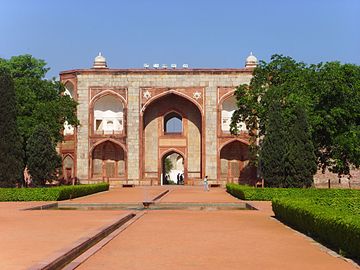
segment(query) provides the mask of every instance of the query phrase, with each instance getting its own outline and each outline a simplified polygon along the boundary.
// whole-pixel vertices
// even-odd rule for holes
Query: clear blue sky
[[[178,64],[188,63],[190,67],[243,67],[246,56],[252,51],[260,59],[268,61],[272,54],[277,53],[291,56],[297,60],[309,63],[338,60],[344,63],[360,64],[360,0],[217,0],[126,0],[120,1],[63,0],[59,1],[41,0],[2,0],[0,7],[0,57],[4,58],[27,53],[45,60],[51,68],[48,76],[56,76],[62,70],[91,67],[94,58],[100,50],[107,59],[109,67],[116,68],[143,67],[143,63]]]

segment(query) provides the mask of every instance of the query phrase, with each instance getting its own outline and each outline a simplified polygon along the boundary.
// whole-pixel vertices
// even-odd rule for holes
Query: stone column
[[[128,173],[128,179],[129,183],[138,184],[140,179],[139,168],[139,149],[140,145],[139,136],[139,121],[140,117],[139,106],[139,88],[138,84],[134,83],[128,88],[128,98],[127,121],[127,139],[128,151],[127,155]]]
[[[77,116],[81,125],[77,129],[77,176],[80,180],[85,182],[89,179],[88,170],[89,165],[88,162],[88,156],[89,148],[88,140],[89,136],[88,129],[89,125],[88,120],[89,111],[88,104],[89,103],[88,96],[88,83],[85,77],[80,75],[78,77],[78,82],[77,86],[78,96]]]
[[[217,122],[216,99],[217,87],[210,83],[208,87],[205,90],[205,95],[206,99],[205,106],[205,162],[205,175],[208,175],[208,180],[216,180],[217,176],[217,128],[216,126]]]

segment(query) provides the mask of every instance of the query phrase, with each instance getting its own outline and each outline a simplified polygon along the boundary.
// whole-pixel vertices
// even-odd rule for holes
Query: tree
[[[269,63],[262,61],[254,71],[250,85],[240,85],[235,92],[238,108],[233,115],[231,127],[231,132],[235,134],[238,132],[237,127],[238,122],[244,122],[250,132],[251,140],[253,144],[260,138],[266,134],[266,124],[269,118],[269,111],[273,100],[288,104],[298,104],[303,108],[308,124],[308,129],[315,151],[318,166],[324,170],[327,168],[339,174],[348,174],[351,165],[360,166],[360,122],[360,66],[348,64],[341,64],[337,62],[322,63],[315,65],[307,65],[301,62],[297,62],[291,58],[280,55],[273,55]]]
[[[14,85],[12,79],[8,70],[0,67],[0,140],[0,187],[11,187],[15,186],[15,183],[20,181],[24,167],[23,160],[23,156],[22,139],[17,129],[16,116],[16,105]]]
[[[62,131],[65,121],[74,126],[79,125],[76,115],[76,107],[77,103],[68,96],[63,94],[65,88],[60,82],[54,79],[50,80],[44,78],[49,69],[46,66],[46,62],[35,58],[30,55],[21,55],[15,56],[8,60],[0,59],[0,66],[5,67],[9,70],[14,81],[16,95],[17,111],[17,123],[19,131],[23,139],[23,145],[25,150],[27,140],[34,131],[35,127],[40,124],[46,127],[50,133],[51,138],[55,142],[60,142],[63,138]]]
[[[314,148],[308,128],[308,124],[304,110],[299,104],[295,104],[288,109],[290,111],[287,115],[288,117],[285,126],[285,141],[286,149],[284,159],[284,180],[280,185],[284,187],[308,187],[312,185],[313,181],[313,176],[317,170],[316,155],[315,157]]]
[[[61,157],[57,153],[55,147],[56,145],[52,138],[50,133],[46,126],[38,125],[35,129],[33,133],[28,140],[26,149],[26,153],[28,162],[28,166],[29,172],[32,177],[34,184],[44,186],[47,180],[51,180],[55,178],[57,170],[61,165]]]
[[[280,105],[279,103],[274,102],[270,108],[269,113],[269,118],[267,124],[267,131],[261,144],[260,157],[261,170],[262,176],[265,180],[267,185],[272,187],[276,187],[281,185],[285,180],[284,159],[286,151],[285,139],[286,135],[284,130],[285,124]]]
[[[347,64],[342,65],[336,61],[324,64],[314,65],[311,68],[313,80],[309,81],[310,96],[313,101],[310,121],[313,129],[313,140],[322,169],[324,170],[328,167],[334,172],[340,175],[349,174],[351,163],[356,167],[360,167],[360,67],[358,66]]]

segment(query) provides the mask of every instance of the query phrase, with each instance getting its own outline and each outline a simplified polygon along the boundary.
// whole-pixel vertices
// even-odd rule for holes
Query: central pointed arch
[[[166,91],[155,96],[150,98],[143,104],[141,111],[141,115],[143,115],[145,111],[150,104],[158,100],[163,97],[164,97],[168,95],[176,95],[178,96],[186,99],[195,105],[198,109],[201,114],[203,114],[203,109],[201,105],[195,100],[184,94],[178,91],[172,89],[167,91]]]
[[[183,170],[184,178],[189,178],[192,182],[201,180],[204,168],[204,142],[203,138],[204,130],[204,118],[200,105],[192,99],[181,93],[174,91],[168,91],[158,95],[147,102],[143,107],[141,118],[140,138],[142,143],[140,153],[141,162],[140,167],[142,178],[146,181],[153,183],[161,184],[162,180],[161,176],[163,173],[163,153],[170,151],[170,149],[176,149],[183,159],[184,168]],[[167,126],[169,119],[174,119],[174,125],[179,125],[177,132],[167,132]]]

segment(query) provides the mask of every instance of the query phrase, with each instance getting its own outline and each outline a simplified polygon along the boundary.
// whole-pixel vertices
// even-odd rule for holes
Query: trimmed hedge
[[[294,188],[257,188],[249,186],[230,183],[226,185],[227,192],[236,197],[243,200],[266,201],[270,201],[276,197],[280,197],[298,194],[303,194],[304,189]]]
[[[315,197],[319,199],[323,198],[332,197],[356,197],[360,195],[360,191],[356,190],[344,189],[326,189],[304,188],[257,188],[249,186],[236,184],[231,183],[226,185],[227,192],[236,197],[243,200],[266,201],[270,201],[275,198],[292,197]]]
[[[109,190],[109,183],[100,183],[98,184],[83,185],[67,186],[54,187],[44,188],[0,188],[0,201],[57,201],[75,198],[99,192]]]
[[[343,255],[355,258],[360,260],[360,195],[358,191],[358,196],[348,197],[337,197],[327,196],[329,197],[296,198],[286,197],[273,199],[272,205],[276,218],[296,229],[310,236],[336,250]]]

